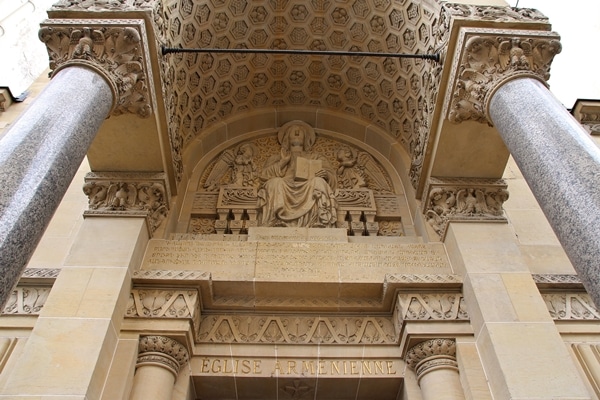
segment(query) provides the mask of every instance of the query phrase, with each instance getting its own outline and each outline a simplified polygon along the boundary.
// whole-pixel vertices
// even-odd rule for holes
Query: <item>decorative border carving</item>
[[[561,52],[560,36],[554,32],[461,28],[456,55],[457,62],[453,65],[454,81],[452,85],[453,89],[447,92],[446,103],[448,120],[455,123],[471,120],[492,125],[488,112],[489,102],[497,88],[505,82],[520,77],[530,77],[545,83],[549,78],[550,65],[555,55]]]
[[[84,216],[146,216],[150,233],[154,233],[168,214],[170,193],[168,191],[165,174],[161,173],[140,174],[122,173],[91,173],[86,174],[83,190],[88,197],[89,209],[84,212]]]
[[[562,287],[566,285],[578,287],[583,288],[583,285],[578,275],[560,274],[533,274],[532,276],[535,283],[539,286],[557,286]]]
[[[194,289],[132,289],[129,298],[126,310],[125,316],[131,318],[163,318],[190,319],[194,327],[194,331],[198,331],[200,320],[200,304],[198,290]]]
[[[51,287],[27,286],[17,286],[12,292],[1,314],[20,315],[38,315],[43,307],[51,290]]]
[[[398,295],[398,300],[395,307],[393,318],[397,331],[405,321],[450,320],[452,321],[461,320],[469,321],[469,317],[463,297],[461,293],[403,293]]]
[[[152,9],[155,2],[155,0],[120,0],[117,2],[113,1],[109,2],[101,2],[85,0],[60,0],[51,6],[51,11],[61,11],[65,10],[74,11],[82,10],[95,11],[132,11]]]
[[[536,9],[528,8],[505,7],[499,6],[488,6],[472,5],[452,3],[446,3],[442,6],[451,14],[453,18],[462,18],[474,21],[512,22],[530,22],[548,23],[548,18]]]
[[[354,344],[397,344],[397,336],[392,322],[389,318],[356,316],[338,317],[310,316],[293,315],[287,316],[259,315],[211,315],[202,318],[200,329],[197,339],[199,343],[223,343],[286,344],[331,344],[335,345]]]
[[[555,320],[600,320],[600,311],[594,304],[591,298],[587,293],[577,292],[565,292],[561,293],[543,293],[542,296],[548,308],[551,317]]]
[[[149,117],[152,113],[152,106],[147,69],[147,44],[142,41],[147,37],[143,20],[86,20],[54,19],[44,21],[39,31],[39,38],[46,45],[50,59],[50,67],[53,75],[63,68],[73,65],[82,65],[92,69],[105,77],[113,92],[114,100],[111,115],[120,115],[126,113],[132,113],[144,118]]]
[[[435,178],[431,177],[425,189],[427,195],[422,203],[422,211],[428,223],[443,241],[450,221],[485,221],[502,222],[506,221],[502,206],[509,196],[506,182],[501,179],[496,180],[486,179]]]

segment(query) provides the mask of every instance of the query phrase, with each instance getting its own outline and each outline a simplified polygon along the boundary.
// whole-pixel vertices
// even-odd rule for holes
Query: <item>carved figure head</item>
[[[316,139],[316,136],[313,128],[305,122],[296,120],[289,122],[281,127],[278,134],[278,140],[282,147],[288,149],[292,146],[302,146],[304,151],[310,151]]]

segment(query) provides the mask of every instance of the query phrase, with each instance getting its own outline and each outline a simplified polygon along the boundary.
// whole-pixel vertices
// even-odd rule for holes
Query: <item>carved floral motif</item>
[[[39,314],[46,301],[51,289],[50,287],[17,286],[12,292],[2,312],[4,314],[28,314],[35,315]]]
[[[181,366],[185,365],[188,361],[189,357],[186,347],[177,341],[167,337],[166,336],[144,336],[140,337],[138,349],[138,357],[136,367],[137,369],[146,365],[158,365],[169,370],[177,377]]]
[[[133,113],[145,118],[151,115],[152,111],[151,101],[148,86],[148,79],[145,72],[144,47],[142,40],[145,36],[143,21],[133,20],[127,20],[127,25],[120,21],[76,20],[50,20],[43,23],[39,33],[40,40],[46,45],[50,59],[50,69],[55,73],[62,68],[72,65],[84,65],[90,67],[105,76],[112,88],[115,99],[112,114],[117,115],[125,113]]]
[[[404,293],[399,295],[394,314],[395,322],[400,324],[405,321],[412,320],[469,320],[469,318],[463,296],[459,293],[452,293],[406,294]]]
[[[469,18],[467,19],[500,22],[512,22],[516,21],[523,22],[547,22],[548,18],[536,9],[528,8],[471,5],[454,3],[446,3],[442,6],[454,17]]]
[[[111,215],[140,212],[148,218],[150,231],[154,232],[166,217],[169,209],[168,196],[165,186],[164,176],[160,174],[111,174],[87,173],[82,191],[88,196],[89,209],[85,215]]]
[[[407,364],[410,368],[415,370],[418,380],[431,369],[443,367],[453,369],[458,371],[458,366],[456,360],[456,340],[439,338],[425,341],[418,344],[409,349],[405,358]]]
[[[199,324],[200,304],[197,290],[177,290],[173,289],[169,290],[155,289],[132,289],[126,310],[125,316],[131,318],[185,318],[190,319],[197,331]]]
[[[505,219],[502,206],[509,196],[506,183],[502,180],[466,179],[446,179],[430,178],[426,191],[427,195],[426,199],[422,204],[423,213],[431,226],[440,237],[444,237],[449,220],[475,220],[479,221],[486,220],[496,221]]]
[[[481,30],[471,34],[465,35],[460,64],[458,68],[457,77],[447,118],[452,122],[457,123],[468,120],[491,124],[487,111],[491,96],[499,85],[513,78],[523,76],[532,77],[543,82],[549,79],[550,66],[554,56],[562,51],[558,35],[547,32],[540,33],[536,32],[521,35],[507,31]]]
[[[543,293],[542,296],[547,306],[551,316],[555,320],[600,320],[600,310],[597,309],[588,293]]]

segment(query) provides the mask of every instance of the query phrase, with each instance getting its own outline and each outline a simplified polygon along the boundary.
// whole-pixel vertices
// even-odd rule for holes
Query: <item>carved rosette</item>
[[[405,359],[408,366],[415,371],[418,382],[426,374],[435,370],[442,369],[450,369],[458,371],[458,365],[456,359],[456,344],[455,340],[451,339],[436,338],[419,343],[408,350]]]
[[[521,77],[533,78],[545,83],[550,77],[550,66],[555,55],[561,52],[560,37],[556,33],[544,31],[532,31],[462,28],[457,48],[456,60],[461,60],[453,66],[454,82],[446,100],[448,120],[455,123],[471,120],[492,125],[488,110],[490,101],[497,89],[506,82]]]
[[[84,216],[143,216],[147,218],[148,226],[151,233],[155,232],[167,216],[169,208],[169,193],[165,175],[161,173],[87,173],[83,190],[88,197],[89,209],[84,212]]]
[[[428,223],[443,241],[449,221],[488,221],[497,222],[506,220],[502,206],[509,196],[506,182],[501,179],[496,180],[490,179],[430,178],[424,193],[428,193],[422,204],[422,211]]]
[[[164,368],[173,373],[176,379],[181,367],[187,363],[189,358],[188,352],[185,346],[178,342],[170,338],[162,336],[144,336],[139,339],[138,354],[136,368],[150,365]]]
[[[111,115],[130,113],[146,118],[152,114],[152,103],[148,86],[146,45],[142,40],[146,35],[143,20],[85,20],[53,19],[42,22],[39,34],[40,40],[46,45],[50,59],[50,67],[53,75],[62,69],[74,65],[84,66],[93,70],[102,75],[109,84],[113,93],[114,100]]]

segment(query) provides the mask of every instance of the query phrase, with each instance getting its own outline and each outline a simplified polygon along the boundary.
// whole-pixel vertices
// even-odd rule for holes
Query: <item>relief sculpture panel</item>
[[[378,204],[399,204],[388,200],[396,195],[390,176],[371,154],[355,146],[318,135],[314,128],[302,121],[292,121],[285,124],[271,135],[241,142],[221,152],[202,174],[195,195],[188,233],[247,233],[247,229],[254,226],[271,227],[346,228],[349,235],[383,235],[391,232],[395,235],[402,235],[402,229],[380,229],[378,225],[387,226],[393,221],[399,225],[399,211],[389,213],[389,206],[382,210],[382,217],[378,219]]]

